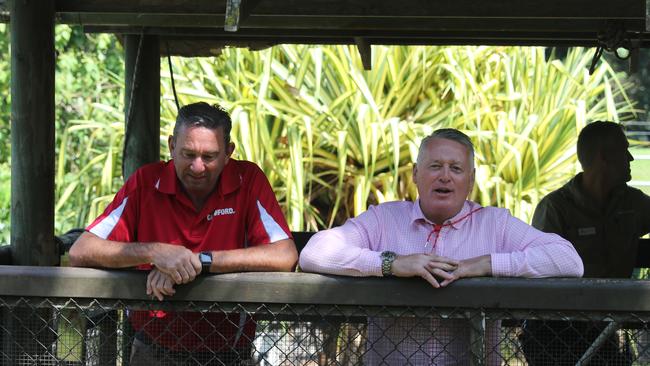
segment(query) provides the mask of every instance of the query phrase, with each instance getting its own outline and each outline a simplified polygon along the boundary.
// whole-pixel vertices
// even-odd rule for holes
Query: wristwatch
[[[389,251],[383,251],[380,256],[382,260],[382,275],[386,277],[391,276],[393,275],[392,270],[392,265],[397,256],[395,252]]]
[[[202,267],[202,271],[201,272],[202,274],[206,274],[210,272],[210,269],[213,261],[212,254],[210,251],[199,252],[199,259],[201,263]]]

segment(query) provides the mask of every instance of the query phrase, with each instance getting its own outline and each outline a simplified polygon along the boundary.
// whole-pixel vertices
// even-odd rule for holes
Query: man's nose
[[[202,159],[199,157],[192,159],[191,168],[192,172],[197,172],[199,173],[204,171],[205,170],[205,166]]]
[[[446,182],[450,180],[450,171],[449,167],[444,167],[440,170],[440,174],[439,179],[442,181]]]
[[[628,160],[629,161],[634,161],[634,157],[632,155],[629,150],[627,150]]]

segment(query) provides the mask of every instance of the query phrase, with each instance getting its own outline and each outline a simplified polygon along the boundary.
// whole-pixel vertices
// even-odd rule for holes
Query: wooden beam
[[[127,35],[125,39],[125,83],[126,87],[125,100],[125,121],[126,125],[123,162],[123,175],[125,180],[138,168],[148,163],[159,161],[160,157],[160,55],[159,37],[150,35]]]
[[[458,30],[473,31],[477,30],[490,31],[512,31],[530,32],[551,31],[569,33],[576,31],[598,31],[605,25],[604,19],[594,18],[512,18],[466,17],[458,18],[441,16],[437,17],[411,17],[401,18],[388,15],[374,17],[352,16],[342,16],[338,17],[318,16],[303,17],[299,16],[251,14],[244,19],[240,19],[240,29],[289,29],[298,32],[304,30],[344,30],[355,36],[356,31],[373,30],[389,30],[396,32],[419,30],[420,31],[449,31]],[[214,28],[223,28],[224,22],[223,15],[201,14],[185,14],[181,16],[172,14],[132,14],[110,13],[61,13],[58,18],[59,22],[65,24],[119,26]],[[636,32],[645,32],[645,18],[620,18],[620,22],[624,23],[626,30]]]
[[[585,42],[584,33],[593,41],[607,20],[621,22],[627,30],[629,38],[644,40],[650,33],[650,0],[627,0],[624,6],[610,0],[513,0],[491,1],[459,0],[414,0],[406,2],[396,2],[392,0],[378,0],[370,2],[363,0],[242,0],[242,15],[238,24],[238,33],[248,28],[259,37],[266,37],[266,41],[272,43],[352,43],[354,37],[366,38],[372,44],[434,44],[541,45],[593,46],[594,42]],[[189,3],[184,0],[57,0],[57,15],[62,22],[86,25],[120,26],[131,25],[153,27],[192,27],[223,28],[227,0],[196,0]],[[299,35],[323,30],[338,30],[347,41],[331,36],[309,38],[304,42],[299,40]],[[455,37],[417,37],[408,31],[440,33],[459,32]],[[284,30],[294,33],[295,39],[269,34],[268,30]],[[370,39],[366,33],[370,31],[392,32],[392,36]],[[177,32],[177,37],[185,37],[182,32]],[[487,34],[474,36],[482,31]]]
[[[617,2],[608,0],[509,0],[491,1],[461,0],[413,0],[405,2],[396,2],[392,0],[377,0],[369,2],[365,0],[260,0],[251,15],[291,15],[303,17],[314,16],[359,16],[374,17],[379,16],[410,17],[433,17],[522,18],[576,18],[617,19],[628,18],[645,19],[645,0],[627,0],[624,7]],[[122,0],[57,0],[57,13],[80,13],[85,12],[108,13],[155,14],[205,14],[224,15],[227,0]]]
[[[534,279],[512,278],[474,278],[462,279],[443,289],[434,289],[425,281],[419,278],[406,278],[348,277],[307,273],[260,273],[250,272],[200,276],[195,281],[175,287],[176,294],[161,304],[192,301],[196,302],[290,304],[316,304],[349,306],[358,313],[358,306],[406,306],[436,308],[534,309],[554,311],[561,310],[650,313],[650,282],[626,279],[592,279],[570,278]],[[152,300],[145,292],[147,273],[142,271],[108,270],[85,268],[0,266],[0,286],[3,296],[47,298],[119,299],[123,301],[134,300]]]
[[[265,29],[267,30],[241,28],[238,32],[232,33],[215,28],[180,28],[158,27],[160,28],[145,28],[145,34],[158,34],[169,44],[173,55],[184,53],[175,53],[174,42],[182,43],[192,41],[203,43],[204,52],[199,48],[189,55],[200,55],[209,56],[215,54],[214,50],[229,45],[240,47],[252,47],[257,49],[276,44],[355,44],[354,37],[344,30],[307,30]],[[486,32],[466,31],[404,31],[400,33],[389,30],[357,32],[369,43],[375,45],[510,45],[533,46],[575,46],[592,47],[597,45],[596,32],[506,32],[492,31]],[[85,27],[86,31],[90,32],[131,34],[142,32],[142,28],[112,26],[114,27]],[[638,40],[639,47],[650,47],[650,38],[646,40]]]
[[[55,0],[19,0],[11,2],[11,142],[11,242],[14,264],[23,265],[55,265],[59,263],[59,257],[54,238],[54,182],[55,152],[54,89],[55,65],[54,36]]]
[[[242,6],[240,17],[240,22],[245,22],[248,18],[255,10],[257,6],[260,2],[262,0],[241,0],[243,1]]]
[[[236,33],[226,32],[218,28],[157,27],[146,27],[143,32],[142,27],[105,26],[101,27],[85,27],[86,32],[108,32],[120,34],[134,34],[157,35],[179,39],[203,38],[219,40],[256,39],[266,39],[270,41],[277,39],[316,39],[331,38],[346,39],[353,45],[355,36],[367,39],[395,39],[396,42],[405,37],[405,43],[410,40],[439,38],[444,39],[462,38],[467,39],[497,39],[501,38],[524,39],[557,39],[596,40],[596,32],[587,30],[567,32],[557,31],[508,31],[453,29],[455,30],[404,30],[397,32],[388,29],[376,30],[359,30],[352,32],[348,30],[332,29],[308,29],[298,30],[294,29],[242,28]]]

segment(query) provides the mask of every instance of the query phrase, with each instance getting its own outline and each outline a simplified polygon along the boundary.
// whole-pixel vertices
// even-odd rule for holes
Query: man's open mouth
[[[438,188],[434,190],[435,192],[443,194],[451,193],[452,191],[451,189],[445,188]]]

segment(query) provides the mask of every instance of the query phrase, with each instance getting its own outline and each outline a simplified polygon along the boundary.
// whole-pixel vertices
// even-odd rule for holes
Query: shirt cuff
[[[511,257],[510,253],[491,253],[492,277],[507,277],[512,276],[511,263]]]
[[[364,275],[369,276],[379,276],[379,277],[383,276],[382,269],[382,265],[381,252],[370,251],[363,257],[365,257],[363,261],[363,266],[366,270]]]

